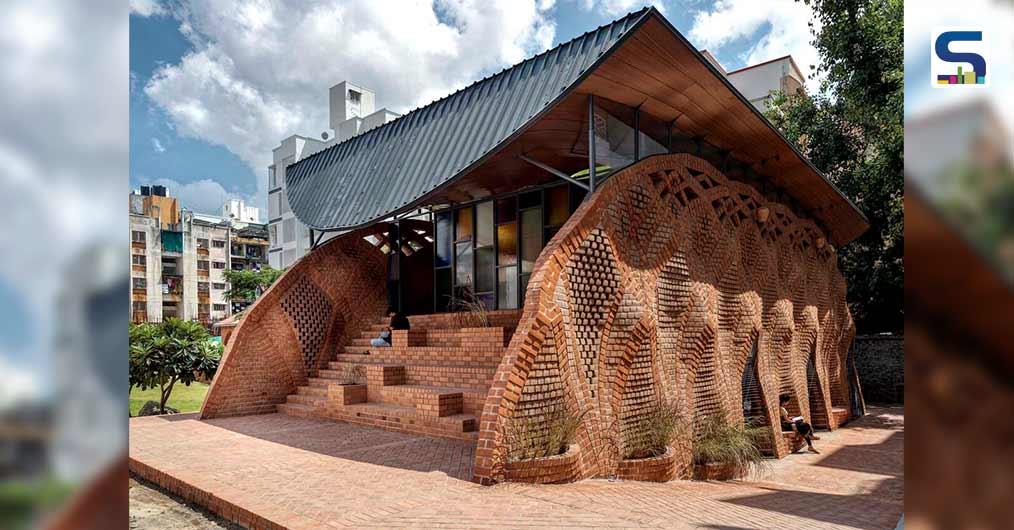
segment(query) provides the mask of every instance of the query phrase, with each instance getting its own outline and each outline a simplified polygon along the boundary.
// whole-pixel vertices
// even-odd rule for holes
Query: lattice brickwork
[[[335,351],[379,319],[386,307],[386,256],[363,239],[377,228],[371,228],[348,233],[328,241],[300,260],[282,276],[249,308],[232,334],[202,410],[202,418],[208,418],[274,412],[276,405],[282,403],[330,358]]]
[[[304,367],[308,374],[314,373],[318,366],[320,353],[327,335],[328,327],[331,323],[331,304],[322,291],[310,280],[306,276],[302,276],[284,298],[281,305],[283,310],[292,322],[298,339],[303,359]]]
[[[780,392],[792,393],[794,413],[827,417],[830,427],[837,427],[829,396],[846,396],[846,378],[840,375],[854,328],[844,300],[845,288],[834,253],[820,230],[809,220],[797,218],[787,207],[766,201],[755,189],[729,179],[705,161],[688,155],[652,156],[615,174],[581,206],[541,253],[528,288],[523,315],[493,382],[484,407],[475,467],[476,479],[486,483],[502,478],[503,430],[515,417],[538,418],[548,407],[562,404],[583,421],[576,441],[581,445],[580,477],[601,476],[617,469],[616,441],[631,435],[638,418],[660,402],[674,403],[683,410],[686,438],[675,441],[677,469],[687,470],[696,426],[710,417],[743,423],[745,400],[751,417],[772,429],[772,451],[780,456],[789,452],[789,442],[781,435],[777,399]],[[815,350],[812,376],[807,378],[807,360]]]

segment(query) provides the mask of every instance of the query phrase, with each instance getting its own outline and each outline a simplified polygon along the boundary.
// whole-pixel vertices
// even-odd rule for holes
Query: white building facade
[[[329,125],[333,132],[333,136],[316,139],[299,135],[293,135],[286,138],[273,150],[272,165],[268,167],[268,219],[269,247],[268,262],[271,267],[281,269],[287,268],[312,249],[310,229],[298,221],[290,209],[286,193],[285,168],[301,159],[374,128],[396,119],[400,115],[385,108],[375,110],[375,93],[368,89],[345,81],[329,88]],[[324,234],[319,241],[325,241],[331,236]]]
[[[260,223],[260,217],[259,210],[257,207],[247,206],[243,200],[239,199],[230,199],[223,204],[222,209],[222,218],[229,219],[239,222],[250,223]]]
[[[769,107],[772,100],[772,92],[779,91],[790,95],[804,92],[806,78],[790,55],[779,58],[749,66],[726,73],[727,78],[760,112],[765,112]]]

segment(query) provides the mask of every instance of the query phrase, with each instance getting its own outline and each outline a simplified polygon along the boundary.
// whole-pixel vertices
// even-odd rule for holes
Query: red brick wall
[[[750,186],[730,180],[706,162],[688,154],[650,157],[613,175],[571,218],[542,252],[529,285],[523,314],[489,392],[481,418],[475,468],[476,480],[486,483],[502,478],[505,451],[500,442],[506,425],[515,418],[538,418],[562,407],[582,419],[576,442],[581,446],[579,477],[607,475],[616,468],[624,436],[646,412],[664,402],[683,410],[683,437],[677,441],[677,469],[689,469],[693,439],[703,422],[714,416],[730,422],[743,422],[741,378],[752,348],[757,344],[757,375],[776,454],[783,455],[790,449],[779,433],[778,394],[787,391],[795,397],[790,410],[806,416],[830,417],[831,396],[845,396],[844,355],[855,331],[845,301],[845,283],[837,268],[835,253],[813,221],[798,218],[783,205],[768,202]],[[815,353],[819,402],[811,402],[806,372],[807,360]]]
[[[229,338],[221,364],[202,408],[202,417],[206,418],[274,412],[275,407],[330,359],[335,350],[380,318],[386,308],[386,256],[362,238],[379,229],[375,227],[349,233],[328,241],[296,263],[250,307]]]

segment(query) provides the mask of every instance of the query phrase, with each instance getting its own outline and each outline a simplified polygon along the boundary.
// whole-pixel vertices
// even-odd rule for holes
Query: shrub
[[[660,404],[631,424],[623,431],[624,440],[622,453],[624,459],[636,459],[664,455],[668,447],[679,433],[682,416],[679,410],[673,404]]]
[[[456,312],[456,318],[460,327],[490,327],[488,315],[488,311],[484,303],[474,294],[470,288],[464,288],[460,298],[455,299],[454,306]]]
[[[554,456],[565,453],[568,447],[573,441],[577,430],[581,422],[581,418],[570,413],[561,407],[551,412],[541,416],[517,418],[507,424],[504,433],[504,445],[507,450],[507,460],[511,462],[521,460]]]
[[[702,465],[711,463],[729,465],[735,468],[738,473],[743,474],[750,470],[759,468],[764,461],[758,445],[759,441],[767,434],[763,427],[732,425],[727,424],[721,417],[712,417],[705,421],[700,435],[693,444],[693,460],[695,464]]]

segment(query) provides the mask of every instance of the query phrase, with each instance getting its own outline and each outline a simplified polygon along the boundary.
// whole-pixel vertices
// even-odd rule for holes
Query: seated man
[[[381,332],[377,338],[371,339],[371,346],[375,348],[391,347],[391,336],[393,330],[407,330],[411,328],[408,319],[401,313],[395,311],[389,307],[387,313],[390,318],[389,325],[386,329]]]
[[[820,454],[813,445],[813,440],[820,440],[813,433],[812,427],[804,421],[802,417],[790,418],[787,410],[785,407],[792,397],[788,394],[780,394],[779,399],[781,426],[783,431],[795,431],[805,440],[809,450],[816,454]]]

